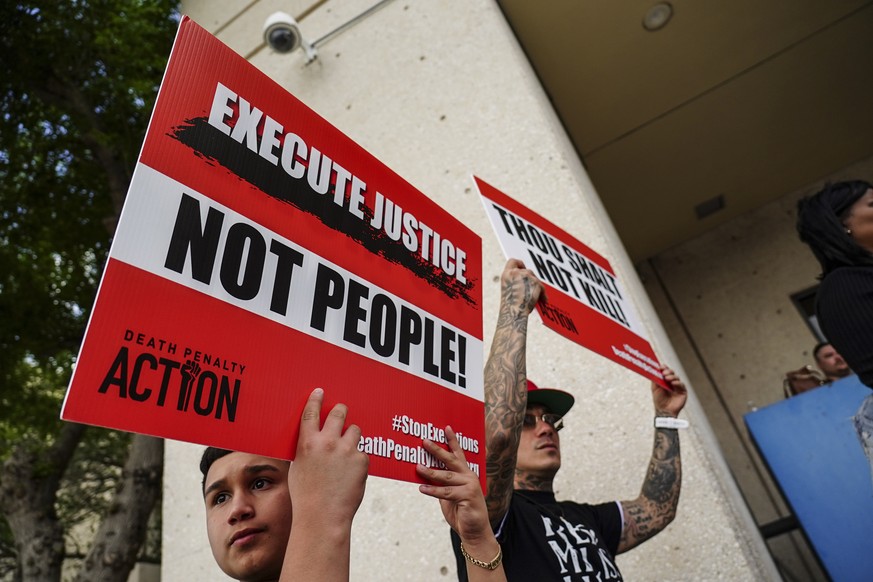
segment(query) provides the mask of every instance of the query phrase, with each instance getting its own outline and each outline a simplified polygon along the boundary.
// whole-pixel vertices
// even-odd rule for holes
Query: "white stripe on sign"
[[[110,257],[332,344],[412,374],[481,401],[485,400],[482,383],[483,342],[458,328],[266,228],[235,211],[140,163],[136,168],[112,248]]]

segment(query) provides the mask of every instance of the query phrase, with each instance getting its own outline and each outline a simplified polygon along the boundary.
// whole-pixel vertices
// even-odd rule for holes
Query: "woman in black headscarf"
[[[873,388],[873,186],[864,180],[830,184],[812,197],[802,199],[798,204],[798,230],[801,240],[809,245],[822,267],[821,282],[817,296],[816,310],[821,330],[832,345],[838,351],[864,384]],[[854,420],[860,438],[873,472],[873,394],[865,399]]]
[[[816,307],[822,332],[865,384],[873,388],[873,186],[863,181],[832,183],[815,195],[799,201],[798,228],[801,240],[809,245],[823,269]]]

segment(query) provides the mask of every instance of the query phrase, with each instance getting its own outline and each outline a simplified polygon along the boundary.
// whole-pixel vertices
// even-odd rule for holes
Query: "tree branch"
[[[118,157],[116,149],[112,148],[102,123],[94,108],[77,86],[51,76],[46,79],[44,86],[34,87],[33,91],[41,100],[62,110],[72,109],[75,114],[85,121],[88,129],[80,133],[80,137],[91,150],[106,173],[110,197],[112,201],[115,221],[120,214],[131,175]],[[110,235],[114,232],[115,224],[109,225]]]
[[[124,582],[135,564],[138,552],[146,536],[148,520],[160,495],[163,469],[163,440],[143,435],[135,435],[132,441],[129,455],[122,472],[122,477],[111,505],[97,532],[93,545],[76,580],[80,582],[102,582],[113,581]]]
[[[15,444],[10,455],[3,464],[0,476],[0,505],[13,533],[21,577],[25,580],[46,580],[59,579],[64,547],[63,528],[58,519],[55,507],[59,483],[85,431],[84,425],[63,423],[58,439],[48,448],[48,454],[41,454],[33,442],[24,440]]]

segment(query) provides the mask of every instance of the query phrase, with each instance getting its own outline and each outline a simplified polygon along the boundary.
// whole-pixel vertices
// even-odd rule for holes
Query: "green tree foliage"
[[[58,420],[59,411],[127,188],[178,23],[175,0],[45,0],[29,2],[11,0],[0,4],[0,461],[3,465],[0,481],[0,570],[12,567],[17,578],[53,579],[59,567],[57,531],[63,531],[116,503],[113,492],[129,473],[145,470],[133,461],[139,437],[71,425]],[[28,565],[21,551],[24,537],[45,547],[28,561],[49,563]],[[43,538],[33,538],[32,530],[43,533]]]

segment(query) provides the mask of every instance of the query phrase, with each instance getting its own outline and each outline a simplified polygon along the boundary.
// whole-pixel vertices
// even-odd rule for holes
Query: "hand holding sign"
[[[467,572],[469,580],[506,580],[501,563],[502,552],[490,525],[487,507],[478,477],[470,468],[458,439],[451,427],[447,425],[445,432],[448,451],[427,439],[422,440],[427,451],[444,466],[445,470],[432,469],[420,464],[416,467],[417,473],[430,483],[419,486],[420,493],[439,499],[444,518],[459,537],[464,551],[476,556],[496,556],[496,568],[483,569],[480,565],[468,565]]]
[[[535,308],[541,297],[544,297],[543,285],[533,272],[526,268],[523,262],[517,259],[509,259],[501,276],[501,300],[511,315],[516,316],[527,317]]]
[[[289,470],[288,485],[293,513],[292,527],[279,580],[348,580],[351,531],[352,520],[363,498],[368,466],[368,457],[356,448],[361,435],[360,428],[352,424],[343,431],[348,409],[343,403],[335,405],[321,426],[321,409],[324,398],[324,391],[318,387],[309,396],[302,415],[296,457]]]
[[[440,499],[440,504],[445,518],[449,525],[465,539],[477,539],[491,532],[487,511],[478,476],[470,470],[463,451],[452,428],[447,425],[445,433],[449,451],[442,448],[429,439],[423,439],[424,448],[447,469],[443,470],[430,468],[420,464],[415,468],[420,476],[427,480],[429,484],[420,485],[419,489],[423,494]]]
[[[653,382],[652,387],[653,400],[656,412],[656,416],[671,417],[675,418],[684,407],[687,400],[687,392],[686,388],[681,380],[672,369],[666,366],[662,366],[661,370],[668,387],[667,389]]]
[[[343,431],[348,411],[344,404],[336,404],[326,418],[322,428],[320,419],[324,393],[322,389],[317,388],[311,394],[304,408],[302,416],[296,455],[289,472],[289,491],[291,496],[295,523],[309,519],[319,522],[325,521],[335,524],[350,524],[363,498],[368,465],[368,456],[357,449],[361,434],[360,428],[352,423]]]

